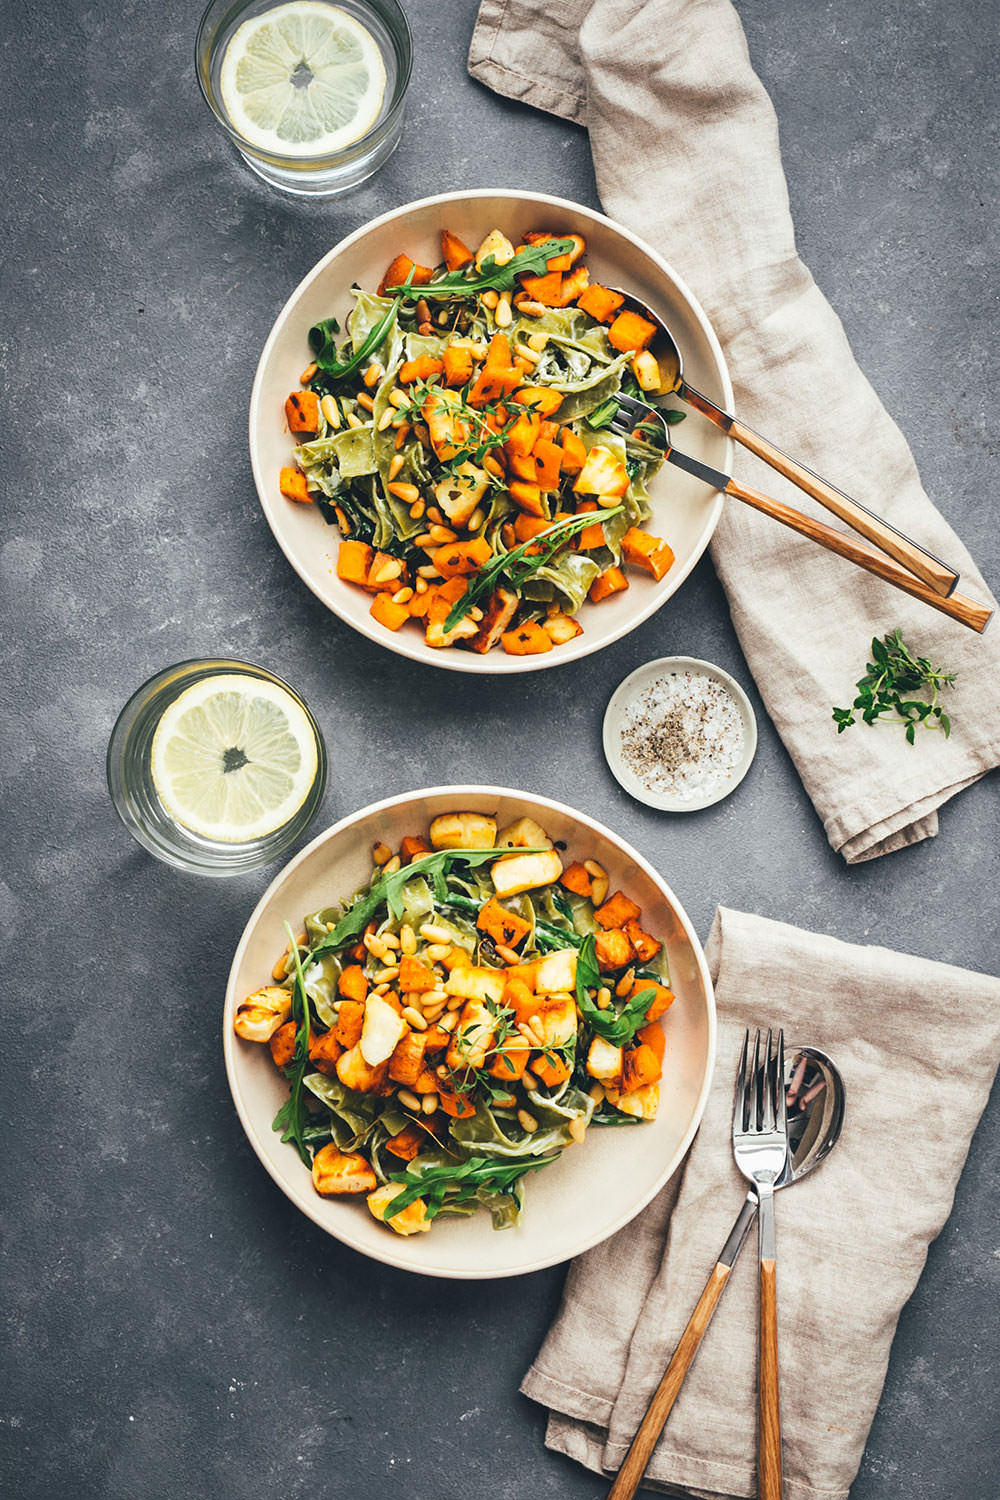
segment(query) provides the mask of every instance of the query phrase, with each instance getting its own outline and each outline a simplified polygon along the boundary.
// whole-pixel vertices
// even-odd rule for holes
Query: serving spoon
[[[657,331],[648,347],[659,367],[660,387],[643,393],[649,395],[675,395],[707,417],[714,424],[808,494],[924,582],[937,596],[948,597],[958,582],[959,574],[858,502],[776,447],[773,443],[689,385],[684,378],[681,353],[672,333],[657,313],[632,294],[618,288],[608,288],[626,299],[620,311],[634,311],[654,325]]]
[[[757,1195],[751,1187],[702,1294],[632,1442],[608,1496],[608,1500],[631,1500],[642,1478],[654,1448],[713,1315],[734,1264],[757,1215]],[[838,1140],[843,1125],[846,1091],[842,1076],[833,1061],[819,1049],[803,1046],[787,1050],[785,1071],[789,1148],[784,1170],[775,1185],[777,1190],[801,1179],[824,1160]]]

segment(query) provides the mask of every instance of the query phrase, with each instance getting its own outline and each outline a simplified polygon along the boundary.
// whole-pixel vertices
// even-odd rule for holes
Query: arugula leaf
[[[588,992],[592,988],[599,988],[603,983],[596,957],[595,935],[589,934],[584,940],[577,958],[576,981],[576,1000],[582,1016],[592,1031],[614,1045],[624,1045],[633,1039],[637,1031],[645,1024],[646,1012],[657,993],[653,988],[642,990],[620,1011],[614,1009],[602,1010],[592,1001]]]
[[[336,319],[328,319],[310,328],[308,337],[316,365],[329,382],[339,380],[356,371],[368,357],[381,343],[396,321],[400,310],[400,298],[395,298],[391,307],[373,328],[357,352],[345,361],[340,360],[333,334],[340,329]]]
[[[367,922],[384,902],[395,919],[403,913],[402,889],[414,876],[423,875],[431,881],[437,899],[444,902],[452,898],[445,882],[446,871],[456,862],[463,862],[473,866],[494,861],[513,852],[522,853],[542,852],[541,848],[527,849],[492,848],[487,850],[459,849],[443,850],[418,858],[389,875],[380,875],[369,888],[348,910],[332,930],[307,954],[310,963],[338,949],[362,932]]]
[[[281,1131],[281,1143],[292,1143],[306,1166],[311,1168],[312,1160],[307,1144],[307,1133],[310,1121],[305,1105],[303,1079],[309,1063],[308,1052],[310,1027],[308,998],[304,986],[304,976],[299,947],[291,928],[286,921],[285,925],[295,963],[295,979],[292,992],[292,1018],[298,1022],[293,1060],[284,1071],[290,1083],[289,1097],[278,1111],[272,1123],[272,1130]]]
[[[489,289],[500,291],[514,288],[518,275],[544,273],[549,259],[570,251],[575,243],[572,239],[550,239],[524,250],[503,266],[497,265],[493,256],[486,257],[479,272],[470,276],[463,270],[448,273],[428,283],[417,286],[393,286],[385,288],[385,293],[400,296],[432,298],[474,295]]]
[[[461,1164],[421,1168],[418,1161],[402,1172],[389,1174],[388,1181],[404,1184],[404,1190],[391,1201],[386,1214],[387,1221],[397,1215],[419,1198],[424,1199],[428,1219],[432,1219],[445,1208],[476,1201],[480,1192],[492,1195],[508,1194],[528,1172],[540,1169],[556,1159],[557,1154],[549,1157],[519,1158],[504,1162],[473,1156]]]
[[[603,509],[597,516],[592,512],[557,522],[536,536],[510,550],[497,555],[471,578],[464,594],[455,602],[445,620],[443,628],[446,635],[479,599],[492,590],[501,577],[506,576],[515,592],[535,572],[548,565],[555,553],[570,539],[598,519],[603,522],[620,513],[624,506]],[[537,556],[527,557],[528,550],[546,543]]]

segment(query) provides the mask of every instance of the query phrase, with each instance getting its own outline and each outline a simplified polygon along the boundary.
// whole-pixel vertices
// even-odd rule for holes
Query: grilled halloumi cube
[[[586,1065],[587,1074],[603,1082],[620,1081],[623,1063],[623,1050],[621,1046],[616,1046],[598,1035],[593,1040],[589,1049]]]
[[[292,999],[291,992],[283,987],[267,986],[256,991],[239,1004],[234,1021],[234,1028],[239,1036],[247,1040],[263,1043],[268,1041],[290,1016]]]
[[[655,1119],[658,1109],[660,1088],[658,1084],[648,1084],[626,1095],[621,1095],[617,1089],[605,1085],[606,1096],[609,1103],[625,1114],[646,1120]]]
[[[377,995],[371,995],[366,1002],[359,1047],[364,1061],[372,1068],[388,1060],[407,1029],[406,1023],[396,1010]]]
[[[553,845],[551,840],[540,825],[532,818],[525,816],[515,820],[499,831],[496,837],[496,847],[501,848],[520,848],[551,849]]]
[[[368,1195],[367,1205],[374,1217],[397,1233],[404,1236],[427,1231],[432,1227],[426,1216],[426,1204],[422,1198],[417,1199],[395,1216],[390,1216],[391,1202],[405,1190],[402,1183],[386,1183]]]
[[[536,961],[534,988],[536,993],[548,995],[569,991],[574,991],[576,983],[577,955],[576,949],[569,948],[551,953]]]
[[[430,841],[434,849],[451,849],[455,848],[488,849],[494,847],[496,835],[496,819],[482,814],[471,812],[441,814],[431,822],[429,833]]]
[[[556,1048],[566,1045],[575,1039],[577,1031],[577,1012],[575,998],[569,994],[556,994],[540,998],[539,1007],[532,1018],[535,1031],[539,1033],[546,1047]]]
[[[562,873],[563,865],[558,853],[554,849],[534,854],[513,854],[497,860],[490,868],[495,890],[500,897],[510,896],[556,882]]]
[[[434,491],[437,504],[450,523],[463,528],[472,516],[489,487],[489,478],[485,471],[470,461],[466,461],[436,485]]]
[[[502,1002],[506,980],[506,971],[499,969],[465,963],[454,967],[449,974],[444,986],[447,994],[481,1002],[491,1000],[498,1004]]]
[[[482,1001],[469,1000],[463,1008],[446,1055],[446,1066],[456,1071],[466,1068],[483,1068],[494,1040],[496,1025],[496,1018]]]

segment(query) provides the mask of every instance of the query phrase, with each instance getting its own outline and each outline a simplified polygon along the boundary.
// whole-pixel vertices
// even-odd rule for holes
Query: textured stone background
[[[232,951],[270,872],[207,886],[147,859],[119,826],[104,790],[103,753],[117,709],[153,670],[192,655],[233,654],[265,663],[297,685],[319,712],[333,753],[325,822],[390,792],[444,780],[519,782],[609,820],[665,871],[704,936],[717,902],[994,972],[1000,967],[995,897],[1000,827],[995,776],[944,809],[939,839],[850,871],[832,854],[780,744],[762,719],[760,755],[740,792],[714,811],[670,821],[634,805],[609,777],[599,750],[600,715],[614,685],[640,661],[673,651],[711,658],[750,682],[709,564],[649,623],[575,672],[493,683],[410,666],[347,630],[307,593],[275,547],[255,499],[244,437],[248,396],[260,345],[289,290],[330,245],[369,218],[407,199],[462,186],[529,186],[596,204],[586,135],[484,92],[464,72],[474,0],[407,0],[417,44],[412,100],[402,149],[371,184],[331,205],[282,202],[241,166],[200,101],[190,61],[199,4],[99,3],[4,8],[3,380],[7,402],[3,566],[5,872],[0,892],[7,956],[3,1143],[7,1180],[4,1492],[18,1500],[337,1495],[600,1497],[607,1487],[542,1447],[543,1416],[516,1389],[557,1304],[562,1271],[483,1285],[435,1283],[371,1265],[322,1235],[274,1190],[245,1143],[227,1092],[219,1043],[220,1003]],[[739,0],[754,60],[776,103],[802,253],[844,320],[860,361],[914,446],[927,486],[995,584],[1000,578],[995,502],[997,49],[994,0],[932,6],[924,0]],[[1000,1114],[995,1100],[975,1140],[951,1217],[899,1326],[884,1396],[852,1500],[985,1500],[996,1495],[997,1253],[994,1191]]]

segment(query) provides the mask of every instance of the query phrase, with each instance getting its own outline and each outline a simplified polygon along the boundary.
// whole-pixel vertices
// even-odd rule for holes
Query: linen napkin
[[[745,1026],[782,1025],[789,1040],[828,1051],[844,1075],[847,1102],[842,1137],[825,1163],[777,1197],[779,1345],[786,1500],[839,1500],[849,1494],[881,1390],[898,1313],[917,1282],[928,1246],[948,1217],[955,1187],[1000,1056],[1000,980],[873,946],[856,946],[762,918],[720,908],[707,947],[719,1014],[719,1058],[707,1110],[683,1172],[631,1225],[572,1264],[559,1315],[521,1389],[551,1410],[546,1443],[598,1472],[617,1470],[729,1232],[746,1190],[730,1151],[733,1086]],[[757,1269],[753,1236],[733,1272],[649,1466],[644,1485],[702,1496],[750,1496],[755,1492]]]
[[[618,0],[483,0],[468,57],[472,75],[497,91],[588,127],[601,202],[609,215],[649,241],[684,278],[702,304],[726,352],[740,417],[962,572],[961,592],[988,604],[992,599],[969,554],[923,491],[907,444],[855,362],[840,323],[797,255],[772,105],[750,65],[742,27],[728,0]],[[1000,626],[983,638],[733,500],[726,507],[711,548],[743,649],[759,690],[835,849],[849,862],[869,859],[937,833],[937,807],[1000,762]],[[958,673],[958,685],[946,695],[953,736],[924,732],[911,748],[895,730],[854,727],[838,737],[830,709],[851,704],[873,639],[898,626],[916,653]],[[740,448],[736,451],[736,479],[829,521],[800,491]]]

